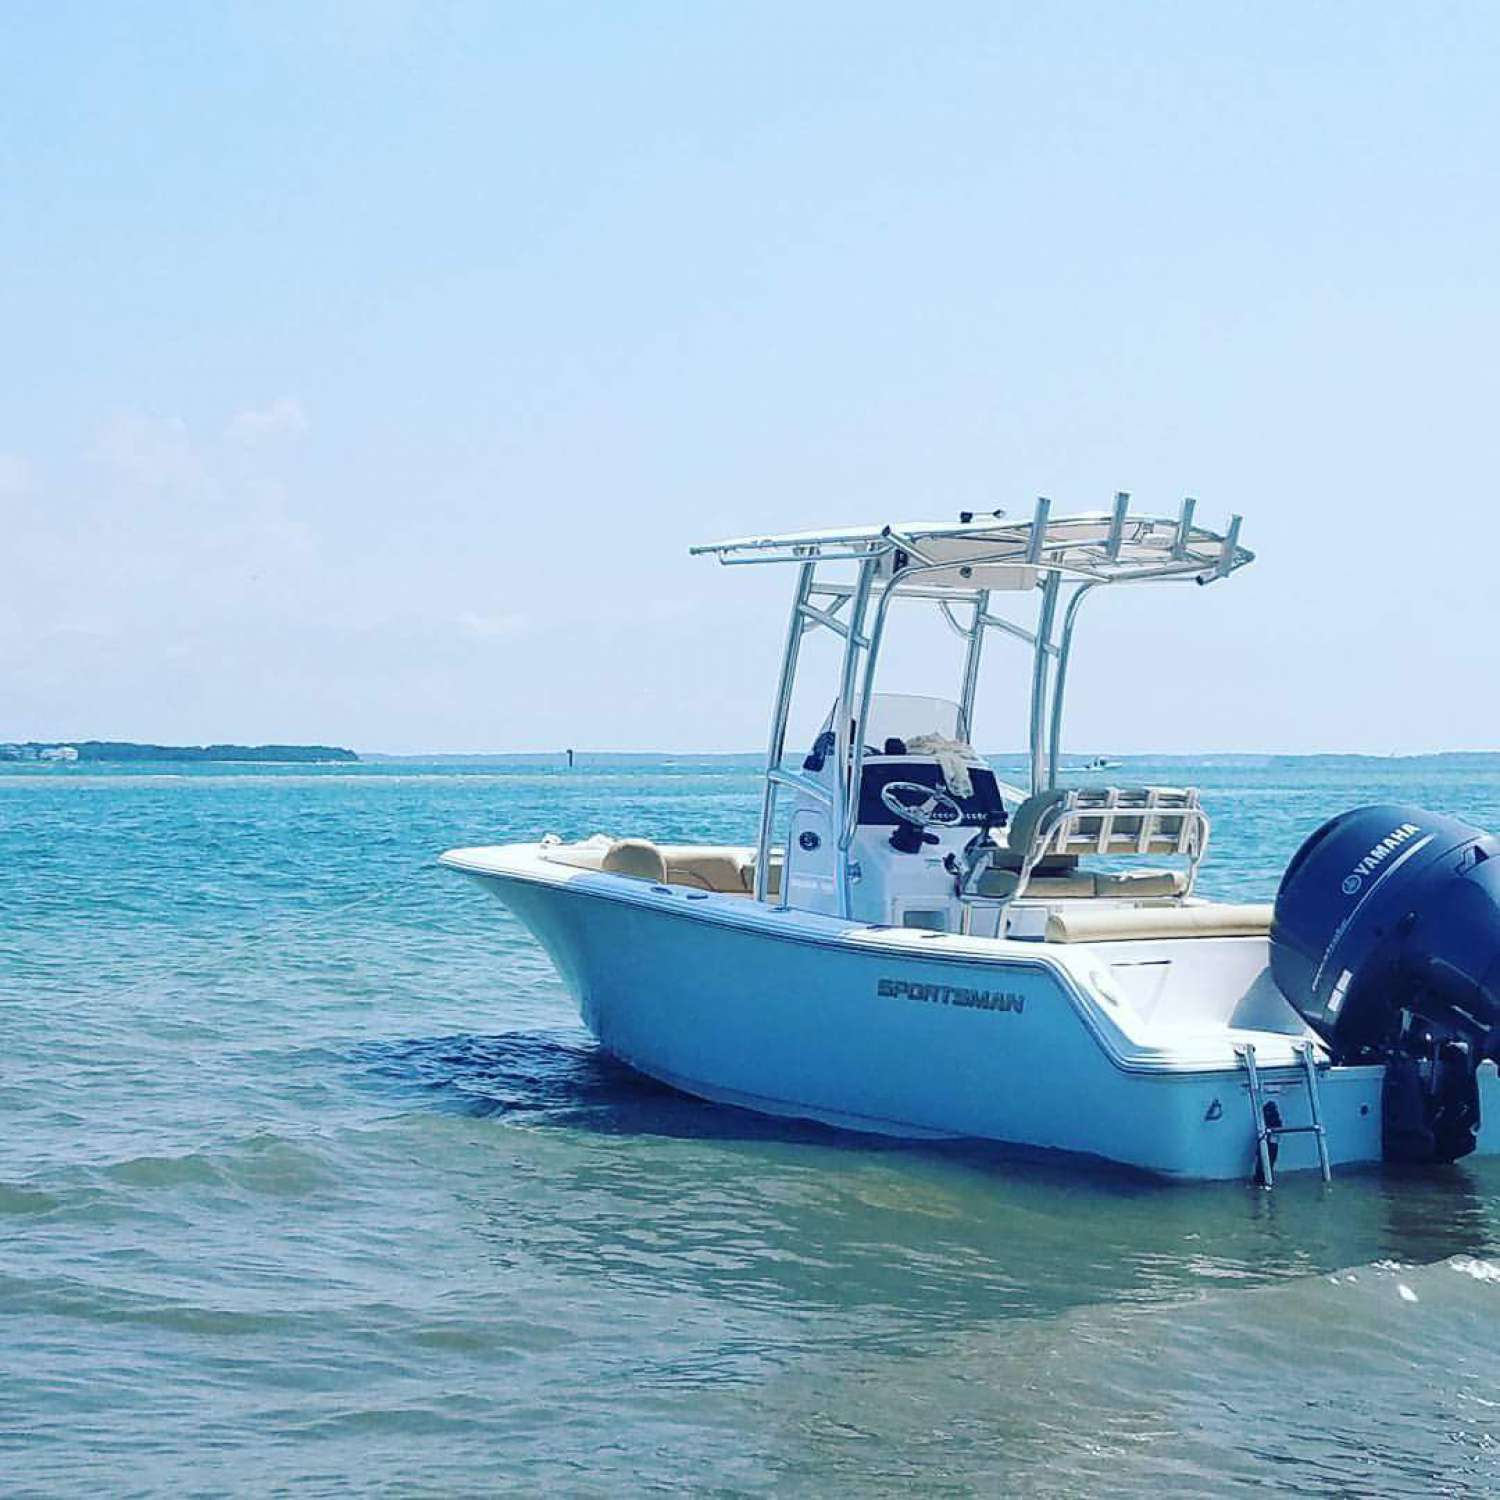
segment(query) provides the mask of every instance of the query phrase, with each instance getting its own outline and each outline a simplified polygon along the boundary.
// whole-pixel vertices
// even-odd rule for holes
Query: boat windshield
[[[863,737],[866,744],[879,747],[892,738],[907,741],[923,736],[933,736],[949,739],[956,738],[960,714],[958,704],[942,698],[900,694],[875,693],[870,698],[868,720]]]

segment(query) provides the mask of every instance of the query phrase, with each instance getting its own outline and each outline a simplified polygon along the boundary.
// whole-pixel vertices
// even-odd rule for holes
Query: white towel
[[[928,734],[906,740],[907,752],[922,755],[931,755],[938,761],[947,789],[955,797],[965,801],[973,796],[973,786],[968,767],[979,762],[968,744],[936,734]]]

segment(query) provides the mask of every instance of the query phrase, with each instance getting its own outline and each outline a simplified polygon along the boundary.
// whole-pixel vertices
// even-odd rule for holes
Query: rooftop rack
[[[1176,517],[1129,515],[1129,494],[1119,493],[1112,510],[1052,518],[1050,500],[1040,498],[1030,519],[1008,520],[1001,511],[978,519],[966,511],[956,522],[908,522],[730,539],[692,547],[693,555],[713,555],[726,565],[857,561],[888,557],[894,563],[877,582],[888,586],[907,570],[927,573],[922,586],[956,592],[971,592],[974,570],[1016,569],[1010,589],[1034,587],[1038,574],[1053,574],[1095,583],[1187,578],[1209,583],[1252,561],[1254,554],[1237,542],[1242,519],[1236,514],[1222,533],[1195,523],[1196,500],[1185,498]]]

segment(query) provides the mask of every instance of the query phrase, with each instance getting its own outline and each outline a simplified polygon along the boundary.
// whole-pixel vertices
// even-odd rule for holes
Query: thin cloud
[[[681,598],[657,598],[648,603],[645,610],[646,617],[650,620],[658,622],[670,622],[683,619],[696,613],[697,607],[694,601]]]
[[[31,468],[24,459],[17,454],[0,452],[0,497],[17,497],[28,493],[31,488]]]
[[[476,638],[489,639],[512,637],[525,633],[531,623],[525,615],[514,613],[484,615],[469,611],[459,616],[458,624],[465,633]]]
[[[108,640],[119,634],[117,627],[111,623],[98,618],[69,618],[58,622],[43,632],[39,638],[43,640],[60,639]]]
[[[228,425],[228,437],[235,442],[249,447],[263,442],[296,438],[306,433],[309,425],[305,410],[299,401],[290,397],[279,397],[262,406],[244,408],[234,414]]]
[[[104,427],[99,439],[99,451],[106,464],[128,480],[150,491],[182,490],[197,484],[202,479],[202,465],[193,445],[185,422],[180,417],[160,418],[135,414],[125,414],[115,418]]]

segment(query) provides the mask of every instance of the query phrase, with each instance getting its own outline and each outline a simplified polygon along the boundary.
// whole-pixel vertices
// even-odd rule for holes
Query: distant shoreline
[[[1099,769],[1126,769],[1132,766],[1182,766],[1209,765],[1253,768],[1318,762],[1328,765],[1409,765],[1438,763],[1500,769],[1500,750],[1381,753],[1368,752],[1218,752],[1108,753],[1109,767]],[[366,751],[359,756],[363,764],[465,764],[507,762],[566,761],[566,751],[545,749],[526,751],[427,752],[397,753]],[[765,750],[739,752],[676,750],[640,751],[602,751],[574,749],[577,768],[590,764],[656,764],[666,761],[708,761],[757,764],[764,763]],[[1059,763],[1059,773],[1089,770],[1093,752],[1066,754]],[[981,752],[985,759],[998,764],[1019,764],[1028,761],[1025,750]]]
[[[175,746],[130,742],[78,740],[0,743],[0,767],[23,765],[133,765],[158,764],[279,765],[462,765],[566,763],[565,750],[387,753],[323,745],[238,745]],[[1063,774],[1086,772],[1093,776],[1140,766],[1190,768],[1196,766],[1259,769],[1317,764],[1327,767],[1436,767],[1500,769],[1500,750],[1458,750],[1383,754],[1368,752],[1298,752],[1108,753],[1080,752],[1064,757],[1058,769]],[[757,767],[764,763],[764,751],[575,751],[576,770],[594,766],[657,765],[674,762],[716,763]],[[985,751],[986,759],[1001,767],[1025,764],[1025,751]],[[1090,766],[1095,758],[1107,758],[1108,766]]]
[[[0,743],[0,763],[79,764],[200,763],[277,764],[312,764],[357,763],[361,758],[349,748],[320,745],[258,745],[218,744],[203,746],[179,746],[91,740]]]

